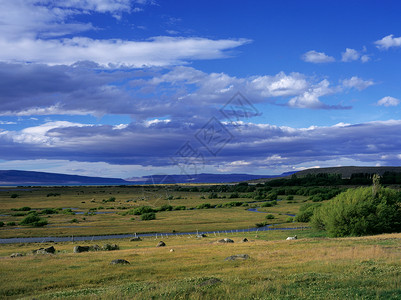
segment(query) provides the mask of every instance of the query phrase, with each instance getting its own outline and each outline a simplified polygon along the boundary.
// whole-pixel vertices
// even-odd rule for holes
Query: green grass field
[[[132,242],[128,239],[89,242],[80,242],[0,244],[0,299],[346,299],[401,299],[401,233],[362,237],[342,238],[327,238],[324,233],[308,229],[220,234],[210,234],[204,238],[197,238],[193,235],[162,237],[167,247],[155,247],[161,238],[147,237],[140,241]],[[203,203],[220,204],[232,201],[251,201],[252,199],[228,199],[228,192],[224,199],[207,199],[207,194],[173,191],[169,187],[139,188],[107,187],[65,187],[61,188],[36,188],[26,191],[0,190],[0,205],[1,222],[17,222],[16,226],[6,225],[0,228],[0,237],[92,235],[119,233],[207,231],[255,227],[255,223],[267,221],[275,227],[305,226],[305,223],[287,223],[288,214],[296,214],[302,204],[309,201],[306,197],[295,196],[293,201],[279,200],[276,206],[258,208],[273,215],[274,219],[266,220],[266,213],[249,212],[245,209],[261,204],[251,203],[246,206],[156,212],[156,220],[141,221],[139,216],[123,214],[130,208],[146,205],[157,208],[167,203],[174,206],[184,205],[188,208],[195,207]],[[114,211],[110,214],[84,215],[53,214],[47,217],[49,224],[43,228],[25,227],[18,224],[24,216],[10,216],[25,205],[33,209],[56,208],[75,208],[79,211]],[[79,253],[73,253],[73,246],[95,245],[108,243],[119,244],[120,250]],[[55,254],[32,254],[32,250],[53,245],[57,249]],[[225,261],[226,256],[248,254],[248,260]],[[113,259],[126,259],[130,265],[109,265]],[[216,241],[226,237],[233,239],[234,243],[223,244]],[[298,235],[298,240],[286,241],[286,236]],[[19,252],[24,256],[11,258],[10,254]],[[101,202],[115,196],[115,202]],[[13,193],[19,194],[17,198],[10,198]],[[245,236],[250,242],[241,242]],[[79,223],[70,223],[75,218]],[[59,193],[59,196],[46,196]]]

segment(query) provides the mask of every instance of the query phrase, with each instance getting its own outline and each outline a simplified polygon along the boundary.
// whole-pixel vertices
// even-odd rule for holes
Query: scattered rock
[[[141,241],[143,240],[139,237],[134,237],[129,240],[131,241]]]
[[[255,238],[259,238],[259,236],[257,235],[255,235]]]
[[[200,287],[205,286],[209,286],[217,284],[222,282],[223,281],[217,278],[210,278],[212,279],[208,279],[202,282],[198,285]]]
[[[170,249],[170,252],[174,252],[175,250],[174,249]]]
[[[89,246],[75,246],[73,249],[73,253],[77,253],[88,252],[90,248]]]
[[[195,236],[198,238],[203,238],[208,236],[205,234],[199,234]]]
[[[296,235],[292,237],[287,237],[286,241],[287,240],[296,240],[297,239],[297,235]]]
[[[245,254],[238,254],[240,255],[236,255],[230,256],[226,258],[225,257],[225,261],[238,260],[244,260],[249,259],[249,255]]]
[[[243,242],[248,242],[248,239],[247,238],[243,238],[242,241]]]
[[[107,251],[119,250],[119,246],[115,244],[105,244],[102,248],[102,250]]]
[[[114,259],[116,260],[112,260],[110,263],[111,265],[122,264],[130,264],[129,262],[123,259]]]
[[[157,247],[163,247],[167,245],[162,241],[160,241],[157,245]]]
[[[12,258],[18,257],[22,257],[23,255],[20,253],[13,253],[9,256]]]
[[[51,247],[46,248],[42,248],[35,250],[32,251],[33,254],[54,254],[56,250],[55,249],[52,245]]]
[[[94,246],[76,246],[73,248],[73,252],[75,253],[79,253],[91,251],[99,251],[103,249],[97,245],[92,245]]]
[[[225,238],[218,241],[220,243],[234,243],[234,241],[233,240],[228,238]]]

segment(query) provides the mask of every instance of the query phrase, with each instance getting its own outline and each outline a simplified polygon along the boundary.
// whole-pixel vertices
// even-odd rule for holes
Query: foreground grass
[[[246,243],[239,242],[244,236],[235,234],[228,236],[236,242],[232,244],[220,244],[215,241],[226,236],[211,236],[201,239],[182,237],[175,237],[164,240],[168,247],[156,248],[157,240],[148,238],[140,242],[130,242],[126,240],[110,241],[120,245],[121,250],[108,252],[72,253],[73,243],[59,243],[53,246],[59,251],[54,255],[28,255],[18,258],[8,258],[13,251],[25,253],[45,245],[26,244],[12,245],[0,245],[0,255],[4,257],[0,262],[0,298],[55,299],[214,299],[401,299],[401,234],[392,234],[358,238],[343,238],[333,239],[314,237],[320,234],[310,230],[289,232],[266,232],[245,236],[251,241]],[[243,261],[223,261],[226,257],[236,254],[248,254],[250,259]],[[129,260],[130,265],[109,265],[110,261],[119,258]],[[297,234],[299,239],[295,241],[286,241],[285,236]]]

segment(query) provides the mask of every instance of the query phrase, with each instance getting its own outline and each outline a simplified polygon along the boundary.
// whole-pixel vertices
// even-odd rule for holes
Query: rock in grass
[[[249,259],[249,255],[245,254],[240,254],[236,255],[230,256],[226,258],[225,257],[225,261],[238,260],[244,260]]]
[[[247,238],[243,238],[242,241],[243,242],[248,242],[248,239]]]
[[[9,256],[12,258],[18,257],[22,257],[23,255],[20,253],[13,253]]]
[[[141,241],[143,240],[139,237],[134,237],[129,240],[131,241]]]
[[[205,286],[209,286],[217,284],[223,282],[220,279],[216,278],[212,278],[205,280],[198,285],[200,287]]]
[[[109,263],[112,265],[121,264],[125,264],[123,265],[127,264],[131,264],[129,262],[123,259],[116,259],[114,260],[113,260]]]
[[[208,236],[205,234],[199,234],[195,236],[198,238],[203,238]]]
[[[157,245],[156,247],[163,247],[167,245],[162,241],[160,241]]]
[[[33,254],[54,254],[56,250],[55,249],[52,245],[51,247],[46,248],[42,248],[35,250],[32,251]]]
[[[115,244],[105,244],[102,248],[102,250],[106,251],[119,250],[119,246]]]
[[[228,238],[225,238],[218,241],[220,243],[234,243],[234,241],[233,240]]]
[[[88,252],[90,248],[89,246],[78,246],[80,245],[76,246],[73,249],[73,253],[77,253]]]

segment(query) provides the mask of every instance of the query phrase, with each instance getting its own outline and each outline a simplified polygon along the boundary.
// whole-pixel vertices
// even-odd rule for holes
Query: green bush
[[[186,206],[176,206],[172,209],[175,210],[186,210]]]
[[[133,209],[129,210],[128,213],[128,214],[141,215],[147,213],[151,213],[155,212],[155,210],[149,206],[143,206]]]
[[[209,203],[204,203],[199,205],[198,204],[197,209],[207,209],[212,208],[212,205]]]
[[[143,213],[141,216],[141,220],[152,220],[156,219],[156,214],[154,212],[151,212],[147,213]]]
[[[12,221],[11,222],[7,222],[7,224],[5,225],[10,226],[16,226],[16,222]]]
[[[159,210],[160,211],[171,211],[173,210],[173,206],[166,204],[164,205],[162,205]]]
[[[63,210],[62,209],[62,213],[68,215],[75,215],[75,212],[72,211],[72,209],[68,208]]]
[[[3,227],[5,225],[3,221],[2,223],[0,220],[0,227]]]
[[[273,206],[271,202],[266,202],[262,204],[261,207],[269,207]]]
[[[292,195],[290,195],[286,197],[286,200],[293,200],[294,198],[294,196]]]
[[[22,207],[17,209],[12,208],[11,210],[14,211],[29,211],[32,209],[30,207],[24,206],[26,207]]]
[[[40,214],[44,214],[48,215],[53,214],[57,214],[58,212],[57,210],[49,208],[45,208],[47,209],[43,209],[40,213]]]
[[[104,198],[102,201],[103,203],[114,202],[115,202],[116,198],[114,197],[110,197],[110,198],[106,200]]]
[[[266,217],[266,219],[274,219],[275,218],[274,215],[270,214],[269,213]]]
[[[287,223],[290,223],[294,221],[294,218],[292,217],[288,217],[286,220]]]
[[[301,206],[298,214],[296,215],[295,220],[298,222],[309,222],[315,211],[318,208],[323,204],[321,203],[306,203]]]
[[[378,187],[374,189],[370,187],[361,187],[363,188],[350,189],[340,194],[330,201],[323,204],[313,215],[311,219],[312,226],[317,229],[326,230],[331,237],[352,236],[357,236],[401,231],[401,194],[397,191],[386,188]]]
[[[17,194],[11,194],[10,198],[16,198],[20,196]]]
[[[20,223],[20,225],[30,226],[37,227],[42,227],[48,224],[47,220],[39,217],[36,212],[32,214],[28,214]]]

